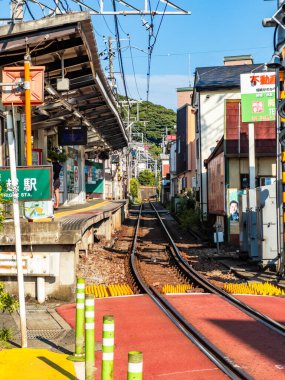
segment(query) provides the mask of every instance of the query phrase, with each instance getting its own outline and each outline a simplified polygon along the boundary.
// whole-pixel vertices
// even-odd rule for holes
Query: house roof
[[[254,72],[258,72],[263,71],[264,64],[252,64],[248,65],[244,64],[243,65],[223,66],[201,67],[197,67],[195,75],[195,82],[194,86],[196,91],[207,90],[221,89],[230,88],[240,88],[240,74],[244,74]]]
[[[115,99],[100,64],[100,60],[91,20],[89,13],[85,12],[79,12],[25,22],[21,22],[11,25],[0,27],[0,72],[3,67],[16,66],[23,66],[23,62],[26,51],[26,45],[28,45],[31,53],[32,65],[45,66],[45,102],[42,106],[32,107],[32,124],[33,130],[42,129],[52,129],[63,124],[72,125],[77,125],[82,121],[88,128],[88,146],[92,147],[107,143],[111,150],[121,149],[129,144],[124,124],[118,111]],[[57,91],[57,80],[61,78],[64,71],[64,77],[69,79],[70,83],[69,91]],[[61,56],[65,57],[62,63]]]
[[[204,165],[206,168],[208,164],[211,160],[224,151],[224,134],[221,139],[218,141],[216,146],[207,159],[204,160]]]

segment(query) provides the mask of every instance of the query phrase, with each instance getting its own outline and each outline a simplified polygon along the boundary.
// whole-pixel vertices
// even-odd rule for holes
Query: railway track
[[[285,336],[285,326],[273,320],[245,304],[208,281],[192,268],[188,263],[181,255],[159,213],[152,204],[152,208],[148,207],[140,210],[140,213],[137,222],[131,257],[131,268],[132,274],[141,291],[147,293],[151,298],[183,333],[231,379],[251,379],[252,377],[236,364],[231,361],[223,352],[214,345],[202,334],[182,315],[173,306],[160,292],[161,288],[161,279],[165,276],[165,280],[169,282],[184,283],[186,282],[194,284],[199,291],[204,291],[208,293],[212,293],[222,298],[252,318],[257,320],[280,335]],[[148,263],[157,264],[157,271],[147,271]],[[146,237],[142,238],[143,234],[138,232],[144,229],[148,231]],[[152,213],[146,219],[142,215],[142,210],[145,216],[148,211]],[[166,274],[162,274],[163,270]]]

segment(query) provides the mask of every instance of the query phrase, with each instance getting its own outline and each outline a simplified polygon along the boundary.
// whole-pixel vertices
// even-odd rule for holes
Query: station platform
[[[39,219],[32,222],[26,219],[21,219],[21,233],[23,245],[38,244],[73,244],[77,242],[88,227],[99,222],[108,217],[126,204],[125,200],[117,201],[112,201],[100,199],[88,200],[85,204],[65,206],[60,206],[54,213],[52,218]],[[15,244],[14,224],[12,219],[7,219],[3,224],[3,232],[0,237],[0,245],[10,245]]]
[[[109,243],[112,239],[112,234],[119,229],[127,214],[127,201],[123,200],[117,201],[94,199],[81,204],[60,208],[56,210],[53,218],[31,222],[26,219],[21,219],[21,235],[23,270],[26,292],[36,299],[42,304],[47,297],[63,300],[71,300],[76,282],[76,268],[81,254],[87,255],[89,249],[98,239]],[[17,274],[15,244],[15,233],[13,220],[4,220],[0,236],[0,281],[5,282],[5,288],[14,294],[17,290]]]

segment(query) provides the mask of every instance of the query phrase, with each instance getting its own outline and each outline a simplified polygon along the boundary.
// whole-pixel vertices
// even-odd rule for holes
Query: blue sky
[[[176,4],[192,13],[188,16],[164,16],[153,50],[151,65],[149,100],[172,109],[176,109],[176,88],[188,86],[191,81],[196,67],[223,65],[223,56],[246,54],[252,54],[255,63],[265,63],[270,59],[273,52],[273,28],[263,28],[261,20],[265,17],[270,17],[275,13],[277,6],[277,0],[270,1],[258,0],[171,0]],[[148,63],[148,39],[149,33],[142,24],[141,16],[119,16],[119,29],[121,41],[122,54],[128,92],[131,98],[146,100],[146,90]],[[115,38],[114,16],[92,16],[93,24],[99,51],[103,53],[106,47],[103,36]],[[29,6],[36,18],[40,18],[43,14],[39,7],[30,2]],[[72,10],[79,10],[79,6],[70,0],[61,0],[66,8],[66,1]],[[144,0],[127,0],[138,8],[144,7]],[[159,26],[161,17],[156,15],[153,22],[155,35]],[[95,9],[99,9],[97,0],[83,0]],[[118,55],[115,50],[115,72],[119,72]],[[119,74],[118,75],[118,93],[124,93]],[[9,4],[8,0],[0,0],[0,5],[4,4],[4,8],[8,12]],[[108,69],[108,62],[102,55],[102,67]],[[106,11],[111,9],[111,0],[105,0]],[[42,3],[54,6],[54,2],[50,0],[41,0]],[[158,0],[150,0],[153,9],[157,6]],[[163,10],[166,5],[162,2],[158,9]],[[2,15],[5,11],[1,11],[1,17],[7,17],[9,13]],[[143,16],[144,19],[150,23],[150,17]],[[27,11],[24,19],[30,19]],[[113,44],[114,50],[117,45],[114,40]],[[118,9],[122,9],[121,5],[117,4]],[[173,10],[167,6],[167,10]]]

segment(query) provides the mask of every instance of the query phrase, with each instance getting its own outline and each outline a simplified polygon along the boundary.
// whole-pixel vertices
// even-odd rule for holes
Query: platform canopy
[[[102,70],[89,12],[79,12],[49,17],[27,22],[21,22],[0,27],[0,72],[3,67],[16,66],[23,66],[27,45],[31,54],[32,65],[45,66],[45,104],[32,107],[32,130],[43,129],[51,130],[63,124],[73,126],[82,123],[88,128],[88,148],[102,144],[112,150],[117,150],[127,146],[128,138],[111,89]],[[69,79],[69,91],[57,90],[57,80],[63,77]]]

